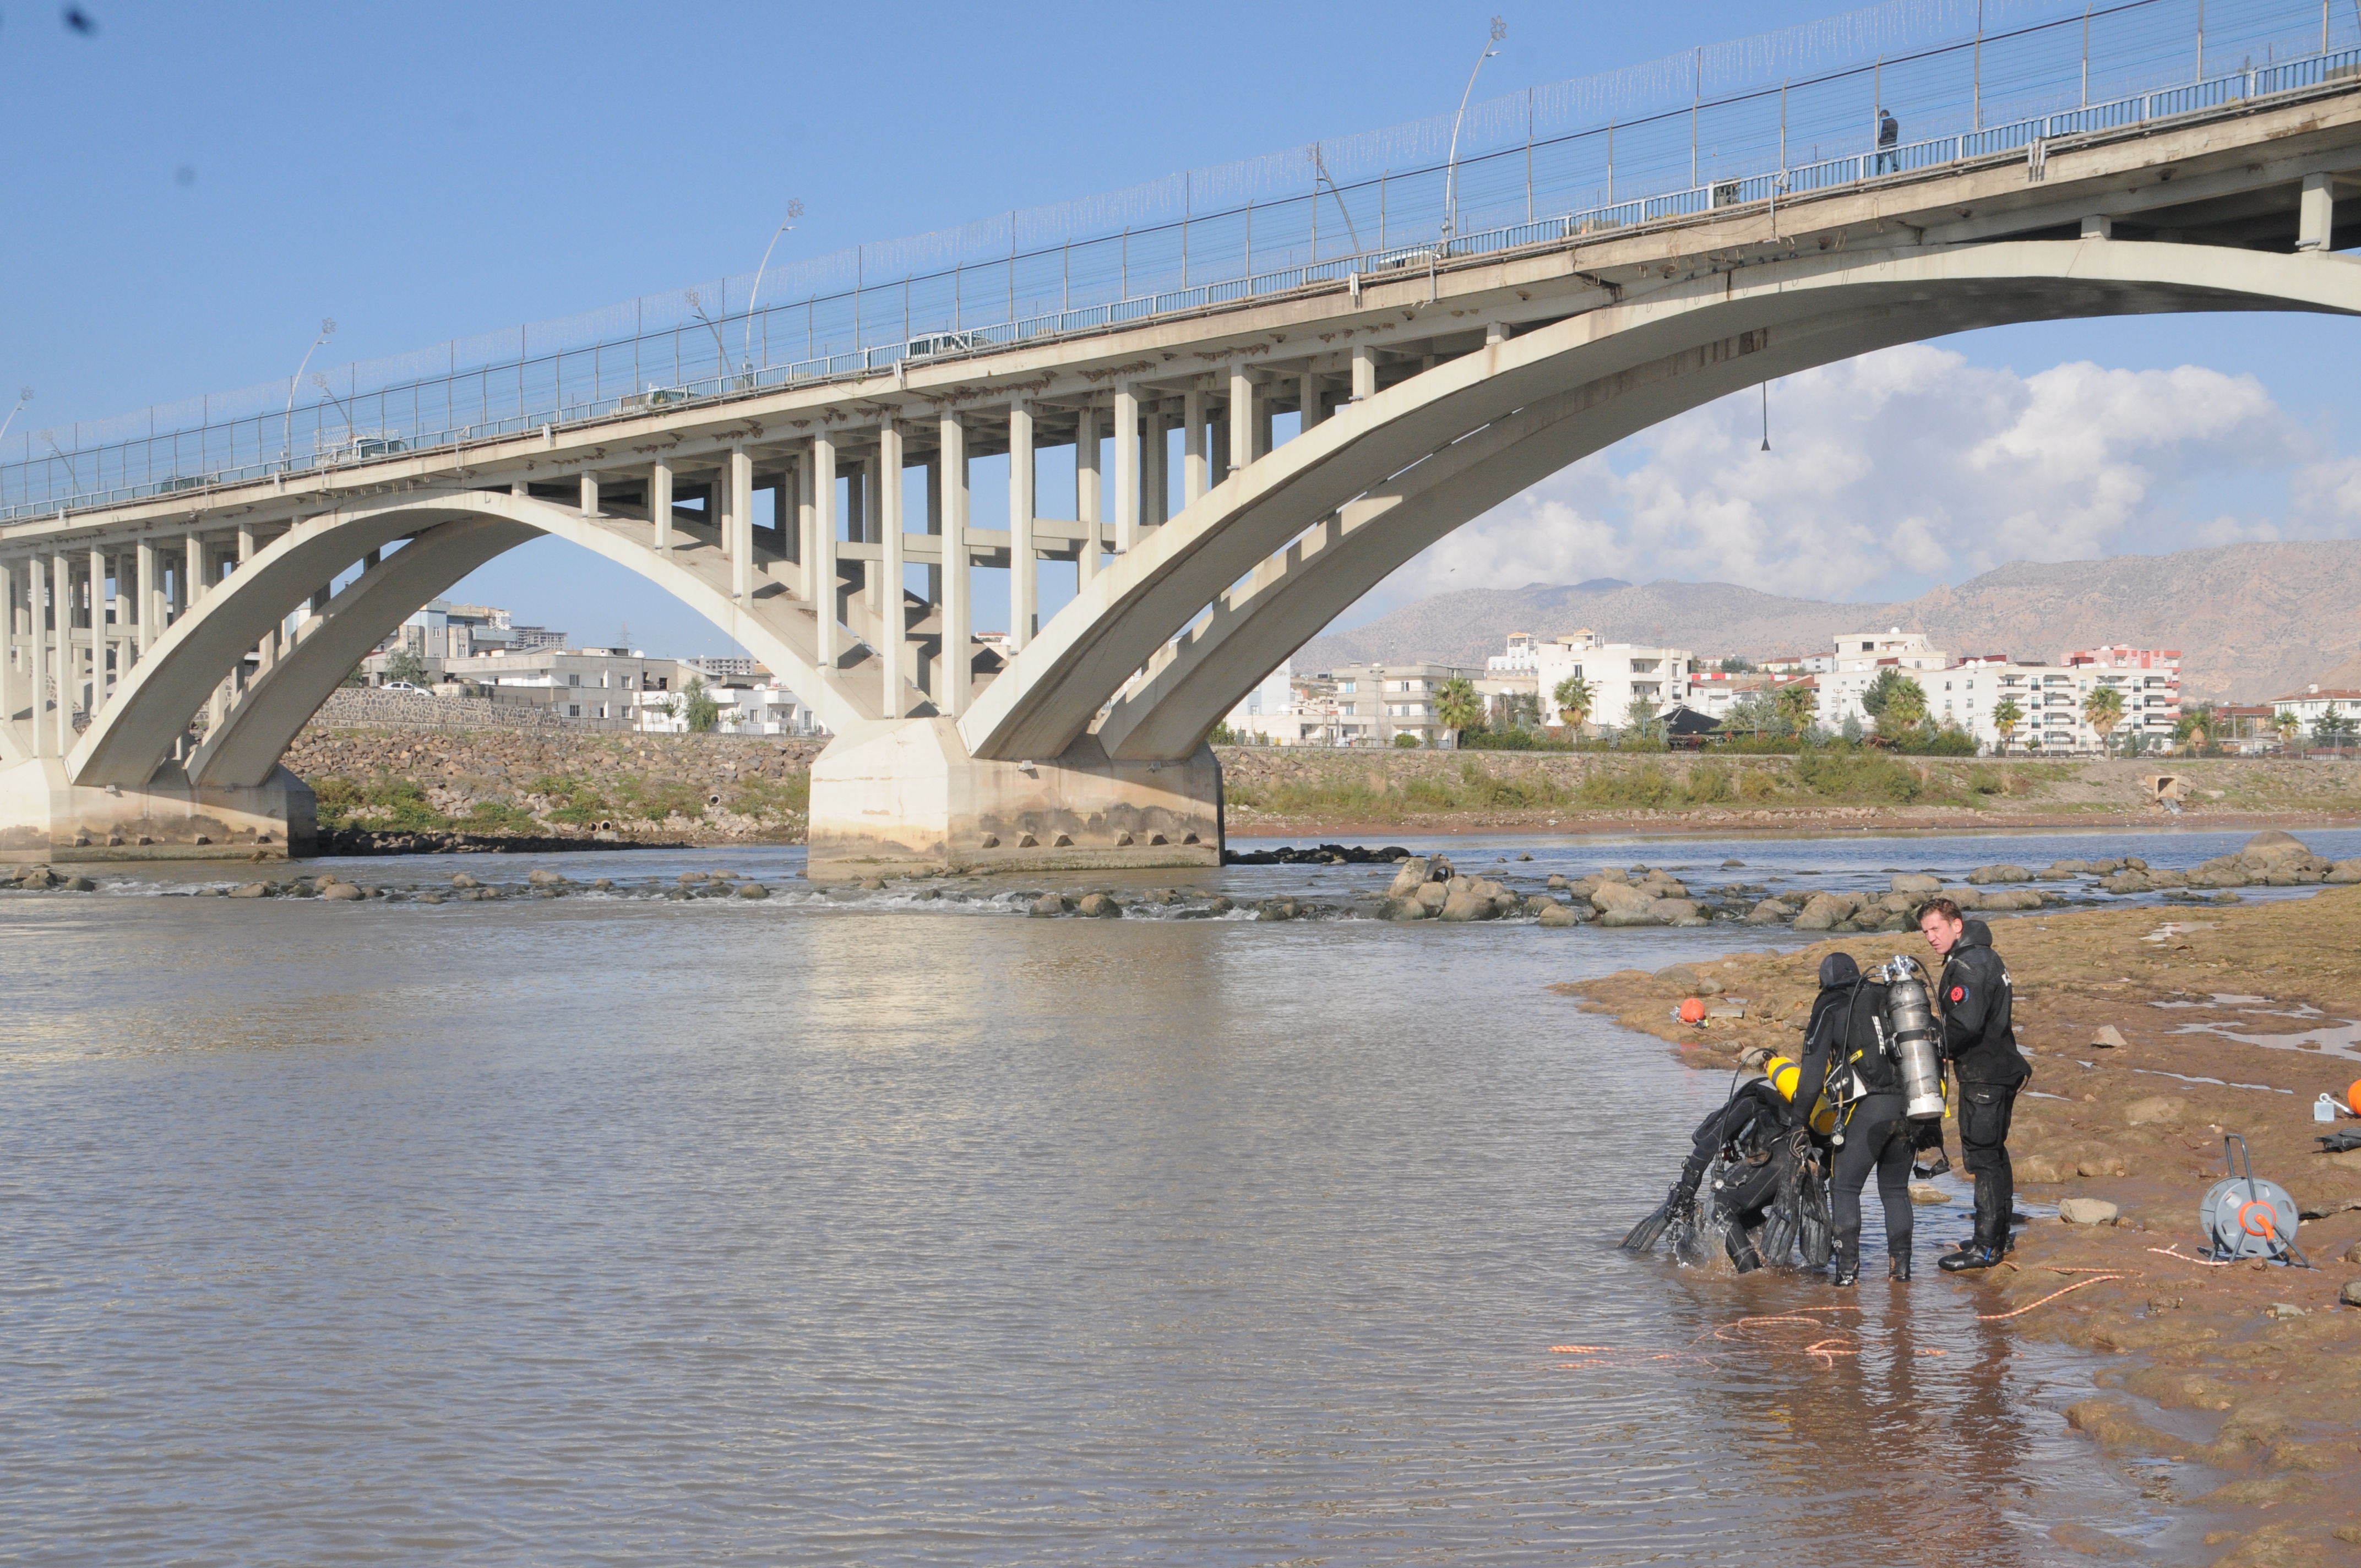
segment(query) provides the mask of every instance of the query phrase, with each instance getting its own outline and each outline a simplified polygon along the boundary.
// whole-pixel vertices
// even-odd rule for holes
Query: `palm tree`
[[[2025,710],[2014,696],[2005,696],[1993,707],[1992,715],[1993,725],[2002,741],[2002,753],[2005,755],[2015,730],[2022,722],[2025,717]]]
[[[1817,691],[1811,683],[1799,681],[1779,688],[1774,698],[1774,706],[1778,715],[1795,733],[1802,733],[1814,720],[1818,704]]]
[[[2085,721],[2102,736],[2103,751],[2110,749],[2112,733],[2120,724],[2125,715],[2125,703],[2120,690],[2111,685],[2100,685],[2087,695],[2081,706],[2082,716]]]
[[[2282,709],[2275,716],[2272,722],[2279,734],[2282,751],[2293,749],[2301,732],[2301,721],[2292,710]]]
[[[1437,718],[1444,728],[1453,732],[1455,744],[1466,730],[1480,723],[1484,716],[1484,703],[1471,682],[1464,677],[1451,677],[1438,689],[1434,708]]]
[[[1587,721],[1596,703],[1596,689],[1578,672],[1560,681],[1554,689],[1553,696],[1561,722],[1578,730]]]

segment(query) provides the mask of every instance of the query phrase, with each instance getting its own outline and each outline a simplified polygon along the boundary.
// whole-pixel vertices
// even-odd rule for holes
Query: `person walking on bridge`
[[[1889,109],[1880,106],[1877,110],[1878,125],[1876,146],[1878,150],[1872,170],[1873,174],[1900,171],[1897,149],[1899,134],[1898,122]]]

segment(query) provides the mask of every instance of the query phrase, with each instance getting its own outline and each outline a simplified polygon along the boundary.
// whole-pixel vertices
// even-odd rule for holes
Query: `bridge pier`
[[[282,765],[259,784],[247,786],[192,785],[179,762],[167,762],[145,786],[117,788],[71,784],[62,758],[37,757],[0,769],[0,863],[168,858],[218,859],[283,858],[311,852],[316,839],[315,802],[311,789]]]
[[[1219,865],[1223,839],[1221,771],[1209,746],[1183,762],[1115,762],[1087,735],[1054,760],[1008,762],[971,757],[950,718],[928,718],[868,725],[832,742],[812,766],[808,834],[810,877],[822,882],[887,872],[1135,869]]]

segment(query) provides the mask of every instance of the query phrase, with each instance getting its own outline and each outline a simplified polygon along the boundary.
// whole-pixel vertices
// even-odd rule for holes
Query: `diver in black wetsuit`
[[[1765,1065],[1769,1075],[1740,1084],[1727,1102],[1702,1120],[1693,1135],[1693,1150],[1660,1208],[1632,1230],[1621,1245],[1636,1252],[1651,1249],[1675,1220],[1694,1222],[1696,1194],[1706,1171],[1719,1156],[1723,1166],[1715,1189],[1715,1214],[1724,1246],[1741,1274],[1761,1267],[1763,1260],[1748,1233],[1761,1226],[1780,1192],[1779,1146],[1792,1130],[1791,1097],[1796,1079],[1797,1064],[1774,1057]]]
[[[1832,1102],[1840,1102],[1829,1207],[1834,1245],[1833,1285],[1850,1288],[1859,1276],[1862,1190],[1874,1170],[1886,1229],[1890,1277],[1909,1280],[1914,1217],[1908,1189],[1914,1136],[1896,1061],[1887,1056],[1874,1021],[1883,1014],[1885,987],[1865,982],[1854,959],[1838,952],[1824,959],[1819,974],[1821,991],[1811,1014],[1795,1103],[1813,1106],[1826,1089]]]

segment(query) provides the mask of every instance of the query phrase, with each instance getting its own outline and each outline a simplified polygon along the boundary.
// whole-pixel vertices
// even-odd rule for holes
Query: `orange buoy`
[[[2361,1114],[2361,1080],[2357,1080],[2348,1089],[2345,1097],[2345,1110],[2357,1114]]]
[[[1689,997],[1681,1003],[1678,1012],[1679,1021],[1691,1025],[1702,1024],[1706,1016],[1707,1011],[1705,1003],[1700,998]]]

